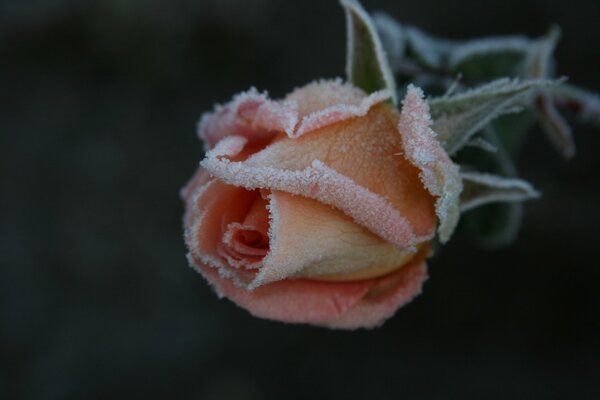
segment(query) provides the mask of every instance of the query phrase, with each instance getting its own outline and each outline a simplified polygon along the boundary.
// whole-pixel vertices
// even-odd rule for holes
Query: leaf
[[[508,244],[515,239],[520,227],[522,215],[522,202],[490,202],[480,207],[464,210],[458,228],[459,232],[466,235],[484,247],[491,248],[497,248]],[[516,168],[499,138],[494,128],[490,125],[484,131],[482,136],[488,142],[496,147],[497,151],[492,153],[470,148],[466,148],[457,155],[463,171],[469,166],[476,166],[480,170],[484,170],[491,174],[512,177],[516,175]],[[465,181],[465,185],[471,185]]]
[[[600,95],[569,84],[565,84],[553,87],[547,93],[552,96],[553,100],[559,107],[567,109],[573,112],[577,118],[584,122],[588,122],[600,127]]]
[[[536,109],[539,121],[547,137],[558,152],[566,159],[571,159],[575,154],[575,144],[571,128],[570,126],[556,108],[550,96],[546,94],[542,94],[538,99]]]
[[[429,68],[437,69],[444,68],[448,58],[455,46],[455,42],[448,40],[434,37],[426,33],[415,27],[410,26],[406,28],[406,33],[409,47],[419,61]]]
[[[379,90],[386,89],[390,91],[393,104],[397,104],[396,84],[380,39],[371,18],[357,0],[341,0],[341,5],[345,8],[347,25],[347,57],[346,72],[349,81],[369,93]]]
[[[491,37],[473,40],[462,43],[456,47],[450,56],[448,62],[448,68],[456,74],[461,74],[468,81],[483,81],[496,79],[505,76],[522,76],[531,52],[535,45],[534,41],[523,36],[509,36],[507,37]]]
[[[551,96],[546,93],[542,93],[538,98],[536,102],[536,109],[537,115],[544,132],[552,144],[556,149],[564,158],[569,159],[575,155],[575,143],[573,137],[571,128],[556,108]],[[534,78],[544,79],[552,75],[553,63],[552,55],[560,37],[560,29],[554,26],[546,36],[538,40],[536,45],[530,55],[528,66],[530,76]]]
[[[478,172],[462,172],[461,176],[463,180],[463,191],[461,195],[461,201],[460,208],[462,212],[487,204],[495,202],[513,202],[522,201],[539,197],[540,195],[528,182],[520,179],[503,177],[498,175]]]
[[[373,22],[376,28],[384,50],[387,54],[392,72],[395,72],[404,58],[407,42],[407,37],[404,29],[401,24],[400,24],[387,14],[382,12],[373,13]]]
[[[466,144],[472,136],[500,115],[516,111],[530,104],[531,96],[542,88],[552,85],[555,81],[545,80],[532,80],[522,81],[503,78],[475,89],[446,97],[440,97],[429,100],[431,111],[434,122],[433,128],[445,150],[452,155]]]

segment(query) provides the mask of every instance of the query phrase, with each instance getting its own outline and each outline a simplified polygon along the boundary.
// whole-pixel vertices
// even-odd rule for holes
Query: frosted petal
[[[400,250],[390,243],[382,239],[355,223],[340,211],[314,200],[274,190],[269,197],[271,218],[270,233],[270,251],[250,288],[286,278],[303,276],[318,279],[354,281],[384,275],[405,264],[415,254],[405,250]]]
[[[220,276],[217,270],[206,265],[199,259],[190,258],[190,262],[212,285],[219,296],[228,298],[241,307],[247,310],[254,316],[292,323],[305,323],[339,329],[371,328],[380,325],[398,309],[420,293],[422,285],[427,276],[422,257],[383,279],[352,282],[325,282],[303,279],[288,279],[267,284],[252,291],[248,291],[237,286],[230,280]]]
[[[294,104],[290,102],[281,102],[270,100],[266,93],[260,93],[253,88],[248,91],[236,95],[231,102],[224,105],[217,105],[214,111],[203,115],[200,120],[198,128],[198,134],[205,144],[206,150],[212,149],[224,136],[235,135],[246,137],[249,141],[264,140],[272,136],[274,132],[280,131],[292,134],[298,121],[298,114]]]
[[[290,137],[295,138],[307,133],[318,129],[350,118],[363,116],[367,114],[370,109],[376,104],[380,103],[390,98],[390,93],[387,89],[373,93],[366,97],[363,97],[358,105],[343,103],[339,103],[328,107],[318,111],[313,112],[302,119],[301,123],[297,130]]]
[[[240,152],[247,139],[233,136],[223,139],[215,149],[209,152],[201,164],[205,168],[213,175],[230,184],[250,189],[267,189],[278,190],[318,200],[341,210],[370,231],[401,248],[413,248],[418,242],[426,239],[415,237],[411,224],[398,210],[382,197],[357,184],[349,178],[328,167],[318,160],[314,160],[311,165],[301,170],[285,170],[272,167],[254,167],[242,162],[232,162],[224,156],[234,155],[236,150]]]
[[[223,138],[230,135],[246,137],[249,142],[267,142],[276,132],[283,132],[293,139],[315,130],[350,118],[365,115],[373,106],[390,98],[391,94],[387,89],[367,95],[362,91],[337,79],[316,81],[291,93],[286,99],[278,101],[270,100],[266,93],[260,93],[254,88],[235,96],[232,101],[224,105],[217,105],[214,111],[203,115],[198,125],[198,134],[205,144],[205,149],[210,150]]]
[[[379,284],[383,286],[393,286],[386,290],[382,296],[366,297],[354,307],[338,317],[324,323],[325,326],[336,329],[374,328],[380,326],[388,319],[393,316],[398,309],[411,301],[415,297],[421,293],[422,287],[428,276],[425,262],[420,258],[403,267],[396,273],[389,276],[382,280]]]
[[[441,242],[445,242],[449,239],[457,224],[460,215],[459,210],[459,198],[462,188],[458,167],[452,162],[437,140],[435,134],[431,128],[432,123],[428,105],[423,98],[423,90],[410,85],[404,100],[398,127],[402,138],[404,156],[420,169],[420,177],[424,184],[431,194],[437,197],[436,210],[440,223],[438,230]]]

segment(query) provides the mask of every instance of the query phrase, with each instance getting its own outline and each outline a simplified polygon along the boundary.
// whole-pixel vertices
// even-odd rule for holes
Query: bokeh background
[[[524,223],[517,243],[491,253],[457,237],[430,262],[431,277],[421,296],[378,331],[339,332],[254,319],[228,301],[219,301],[205,282],[187,266],[181,228],[182,204],[177,194],[203,155],[194,128],[201,112],[254,85],[276,97],[315,78],[344,76],[345,20],[337,1],[215,0],[1,0],[0,15],[0,399],[311,399],[315,398],[374,399],[600,399],[600,270],[597,258],[600,218],[600,130],[583,125],[575,127],[579,156],[566,163],[535,129],[529,136],[519,166],[522,176],[532,181],[545,197],[526,205]],[[487,3],[475,0],[363,1],[368,10],[385,10],[401,20],[437,34],[457,38],[518,32],[540,36],[555,22],[564,29],[557,52],[559,72],[574,82],[600,92],[600,6],[597,1],[506,0]]]

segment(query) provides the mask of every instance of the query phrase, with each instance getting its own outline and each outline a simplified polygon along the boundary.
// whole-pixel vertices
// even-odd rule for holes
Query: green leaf
[[[481,130],[493,120],[503,114],[519,111],[525,106],[529,106],[531,102],[531,96],[540,89],[551,85],[555,81],[543,80],[534,80],[520,81],[505,78],[497,80],[484,86],[454,95],[435,98],[429,101],[434,122],[433,129],[438,134],[438,138],[445,150],[451,155],[463,147],[475,133]]]
[[[371,18],[357,0],[341,0],[341,5],[345,8],[347,25],[347,60],[346,69],[348,80],[356,86],[369,93],[384,89],[390,90],[392,103],[397,106],[396,84],[380,39]]]
[[[507,76],[516,77],[525,75],[525,70],[531,53],[535,46],[535,41],[522,36],[509,36],[507,37],[492,37],[473,40],[462,43],[455,47],[449,58],[448,67],[453,73],[462,75],[466,82],[479,82],[492,80]]]
[[[539,197],[539,193],[527,182],[521,179],[504,177],[492,174],[477,172],[464,172],[460,174],[463,181],[463,190],[461,194],[461,202],[460,207],[462,212],[491,203],[498,202],[513,202],[522,201]]]
[[[483,247],[496,248],[506,245],[513,241],[516,237],[520,227],[522,214],[522,202],[488,202],[488,204],[464,209],[457,231],[469,237]],[[493,153],[474,148],[465,148],[456,157],[463,171],[468,170],[470,165],[491,174],[513,177],[516,175],[516,168],[501,142],[498,138],[494,129],[490,125],[483,133],[483,138],[497,149]],[[464,195],[463,201],[468,201],[469,192],[473,185],[468,179],[463,182],[467,191]]]

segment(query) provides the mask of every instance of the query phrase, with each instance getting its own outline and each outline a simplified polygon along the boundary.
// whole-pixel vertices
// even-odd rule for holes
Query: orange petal
[[[305,323],[342,329],[372,328],[379,325],[394,314],[396,310],[407,303],[420,293],[422,285],[427,277],[425,264],[421,256],[396,272],[378,280],[366,280],[355,282],[323,282],[304,279],[288,279],[265,285],[251,291],[237,287],[231,280],[222,278],[216,269],[209,267],[197,259],[192,259],[193,266],[211,283],[221,297],[226,297],[258,317],[293,323]],[[370,294],[377,286],[386,286],[384,293]]]
[[[252,289],[264,284],[292,277],[331,278],[333,274],[337,280],[363,280],[384,275],[400,267],[413,257],[414,253],[407,250],[401,250],[357,224],[341,212],[317,201],[279,191],[273,191],[270,197],[271,226],[270,231],[270,250],[250,288]]]
[[[200,164],[212,174],[230,184],[251,189],[272,189],[315,199],[325,204],[334,206],[377,235],[401,248],[413,248],[418,243],[431,237],[416,237],[409,221],[393,206],[384,198],[357,184],[351,179],[315,160],[307,167],[302,170],[288,170],[265,166],[253,166],[248,162],[232,162],[226,157],[242,150],[246,139],[232,136],[222,140],[207,156]],[[435,223],[430,214],[425,216],[430,220],[428,235]],[[431,208],[431,204],[428,202],[420,209]],[[418,220],[420,227],[427,221]],[[427,199],[429,195],[421,188]],[[413,209],[411,216],[416,215]]]

